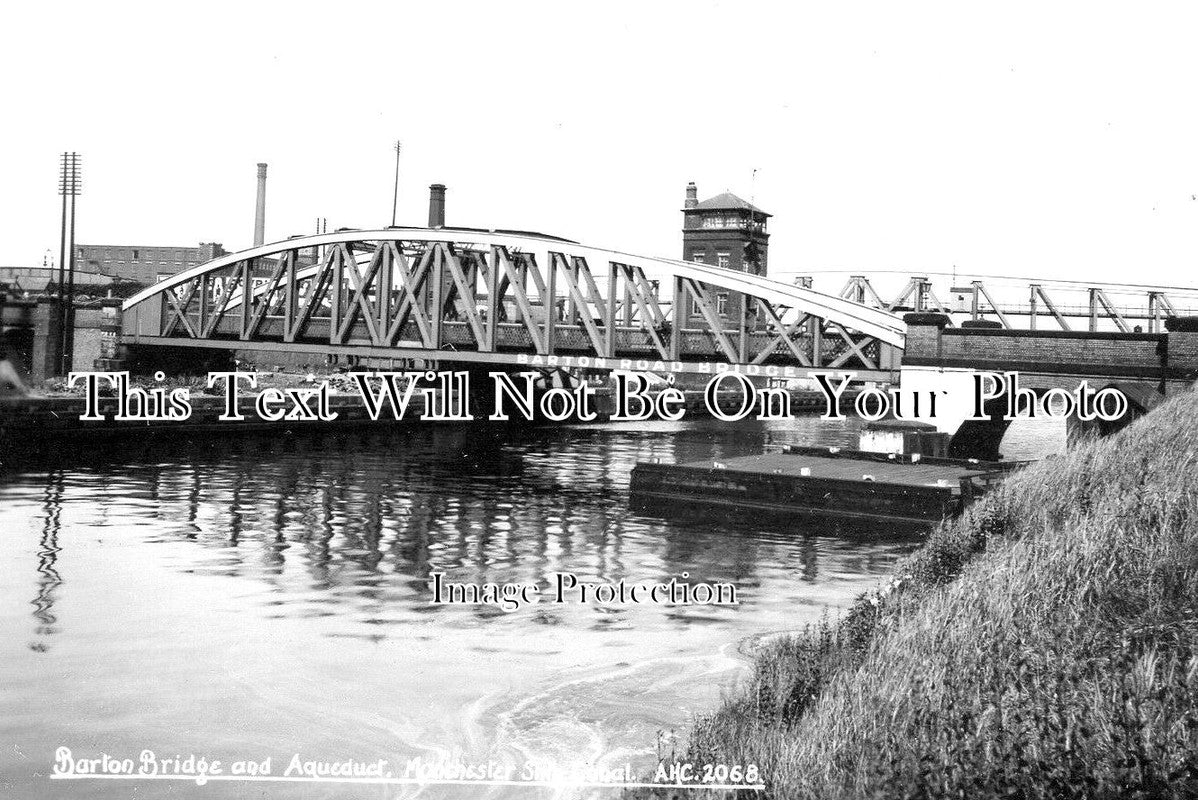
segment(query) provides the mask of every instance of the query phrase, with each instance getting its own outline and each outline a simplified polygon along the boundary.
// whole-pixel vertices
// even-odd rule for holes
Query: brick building
[[[57,281],[57,267],[43,266],[30,267],[10,266],[0,266],[0,286],[8,287],[6,291],[15,296],[42,294],[49,286],[52,291],[56,291]],[[83,293],[94,294],[92,287],[106,287],[113,283],[111,276],[77,270],[74,277],[76,287]]]
[[[770,215],[728,191],[700,202],[696,185],[693,181],[687,185],[684,208],[683,247],[683,260],[761,275],[767,274],[767,257],[768,243],[767,222]],[[717,309],[724,320],[738,320],[742,299],[736,293],[720,292],[716,295]],[[690,317],[693,321],[700,316],[693,302]]]
[[[149,285],[157,282],[160,278],[175,274],[187,268],[208,262],[228,253],[220,243],[201,243],[195,247],[174,247],[127,245],[76,245],[76,268],[86,272],[94,272]]]

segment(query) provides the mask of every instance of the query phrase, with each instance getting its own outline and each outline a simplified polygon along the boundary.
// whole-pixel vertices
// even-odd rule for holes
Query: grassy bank
[[[839,619],[772,644],[759,657],[753,679],[692,731],[688,761],[758,764],[773,798],[903,797],[1198,797],[1198,393],[1175,398],[1130,428],[1024,470],[958,520],[940,527],[880,593],[862,598]]]

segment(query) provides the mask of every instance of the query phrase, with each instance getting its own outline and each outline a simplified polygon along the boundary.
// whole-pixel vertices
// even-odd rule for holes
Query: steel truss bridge
[[[753,374],[785,377],[806,375],[806,370],[851,371],[868,380],[896,376],[906,329],[898,315],[838,297],[743,272],[675,260],[640,257],[537,234],[446,228],[390,228],[383,230],[347,230],[286,240],[239,252],[181,272],[129,298],[123,305],[122,343],[293,352],[349,357],[351,363],[423,362],[507,365],[511,368],[567,367],[710,373],[724,365]]]
[[[1192,316],[1198,310],[1193,307],[1198,301],[1193,289],[1176,289],[1179,295],[1175,301],[1165,290],[1137,284],[1109,284],[1105,286],[1075,284],[1055,289],[1060,293],[1072,295],[1074,302],[1062,301],[1059,294],[1055,302],[1043,283],[1029,282],[1027,286],[1028,300],[1026,304],[998,303],[981,280],[971,280],[967,286],[953,286],[948,292],[957,302],[943,303],[927,276],[912,276],[894,299],[888,301],[876,291],[868,276],[852,274],[838,295],[868,307],[886,310],[899,315],[906,312],[936,312],[959,318],[965,316],[974,321],[991,317],[1004,330],[1038,330],[1041,319],[1049,325],[1048,330],[1097,332],[1101,327],[1131,334],[1136,323],[1146,324],[1149,334],[1164,331],[1164,319],[1173,316]],[[1125,302],[1141,298],[1144,305],[1120,306],[1112,297],[1116,293]],[[810,276],[801,276],[795,283],[810,288],[812,284]],[[1191,307],[1181,307],[1180,302],[1188,302]],[[1080,292],[1083,301],[1079,304],[1076,297]]]

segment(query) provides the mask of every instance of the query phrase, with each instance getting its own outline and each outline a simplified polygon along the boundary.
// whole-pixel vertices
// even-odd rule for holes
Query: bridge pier
[[[61,330],[59,326],[60,300],[47,298],[39,300],[33,313],[33,337],[30,361],[30,379],[35,382],[41,382],[62,374],[61,365],[59,359],[62,345]]]
[[[0,360],[7,360],[25,377],[35,384],[63,376],[64,371],[61,356],[60,302],[58,298],[46,297],[36,301],[0,299]],[[66,365],[67,371],[81,371],[104,367],[115,358],[121,320],[118,300],[103,300],[84,304],[77,303],[72,307],[73,347],[71,362]]]
[[[1170,317],[1164,322],[1167,333],[1165,341],[1165,361],[1175,381],[1192,385],[1198,378],[1198,317],[1190,316],[1186,317]]]

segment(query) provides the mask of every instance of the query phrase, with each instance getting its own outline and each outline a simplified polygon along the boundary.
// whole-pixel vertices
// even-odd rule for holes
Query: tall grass
[[[758,764],[772,798],[971,798],[1198,797],[1198,395],[1188,392],[1108,440],[1093,441],[1017,473],[958,520],[940,526],[883,590],[860,599],[843,617],[774,643],[760,654],[751,680],[691,732],[688,761]]]

